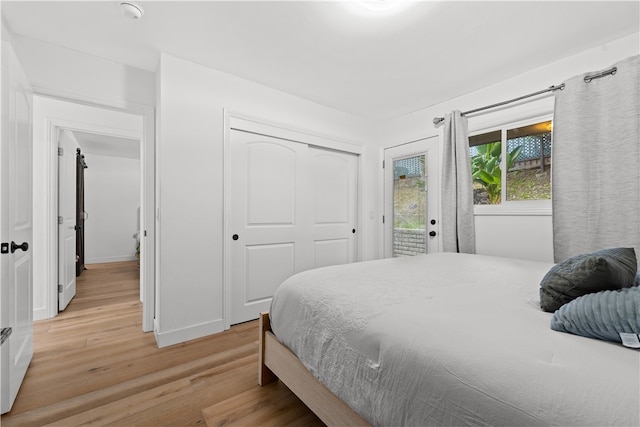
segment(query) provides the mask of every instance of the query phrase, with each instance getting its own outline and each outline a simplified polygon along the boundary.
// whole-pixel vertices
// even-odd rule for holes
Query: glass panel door
[[[438,184],[439,172],[438,137],[433,137],[385,149],[385,173],[384,256],[389,257],[410,256],[440,251],[438,211]]]
[[[392,257],[409,256],[427,253],[426,240],[426,216],[427,208],[425,154],[393,160],[393,252]]]

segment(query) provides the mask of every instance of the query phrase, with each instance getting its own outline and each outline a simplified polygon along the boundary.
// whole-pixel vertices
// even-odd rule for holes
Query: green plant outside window
[[[507,144],[504,152],[502,145],[502,131],[496,131],[471,137],[470,142],[471,169],[474,186],[474,204],[500,204],[502,200],[502,186],[506,185],[506,197],[508,201],[551,199],[550,171],[551,161],[550,153],[551,143],[551,122],[547,121],[508,130],[506,134]],[[502,159],[503,153],[506,157],[504,164],[508,173],[503,177],[503,164]]]

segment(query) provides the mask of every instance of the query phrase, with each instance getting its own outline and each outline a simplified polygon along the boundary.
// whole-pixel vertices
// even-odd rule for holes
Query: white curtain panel
[[[445,115],[444,126],[442,188],[442,221],[441,219],[443,248],[445,252],[475,253],[475,238],[473,192],[473,185],[471,175],[467,119],[460,114],[457,110]]]
[[[640,258],[640,56],[630,57],[613,65],[618,68],[615,74],[599,77],[585,83],[585,76],[597,74],[592,72],[577,76],[566,81],[564,90],[556,90],[553,128],[552,179],[554,258],[558,262],[575,255],[609,247],[633,247]]]

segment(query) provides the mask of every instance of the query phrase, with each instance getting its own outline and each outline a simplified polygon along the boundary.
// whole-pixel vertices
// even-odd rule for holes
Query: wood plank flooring
[[[88,425],[111,426],[177,426],[206,425],[210,426],[321,426],[325,425],[279,381],[261,388],[257,383],[257,321],[237,325],[222,333],[161,349],[157,348],[153,334],[141,332],[142,307],[139,298],[138,266],[136,261],[89,265],[78,279],[77,294],[65,311],[53,319],[34,322],[34,357],[12,410],[0,420],[3,427],[24,426],[83,426]]]

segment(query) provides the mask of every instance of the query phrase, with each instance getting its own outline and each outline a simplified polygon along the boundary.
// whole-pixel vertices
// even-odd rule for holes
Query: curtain
[[[475,253],[475,236],[473,202],[473,187],[471,175],[467,120],[458,110],[445,115],[444,126],[444,135],[442,185],[442,238],[444,252],[450,252]]]
[[[640,55],[617,62],[617,73],[585,81],[585,76],[596,73],[588,73],[573,77],[565,82],[565,89],[557,91],[553,125],[552,170],[554,258],[558,262],[575,255],[609,247],[633,247],[640,258]]]

